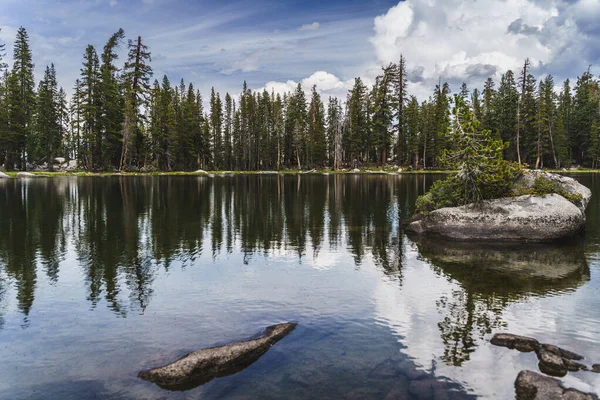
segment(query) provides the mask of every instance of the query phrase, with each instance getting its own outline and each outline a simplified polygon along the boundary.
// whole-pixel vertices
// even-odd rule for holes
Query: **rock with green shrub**
[[[445,151],[441,161],[446,167],[457,169],[458,173],[435,183],[427,193],[417,199],[415,206],[416,212],[412,222],[407,226],[407,230],[419,234],[434,234],[454,240],[513,241],[547,241],[575,235],[585,228],[585,211],[592,192],[572,178],[539,171],[524,170],[520,165],[503,159],[503,153],[508,145],[493,136],[490,131],[479,129],[479,124],[462,98],[455,94],[453,114],[453,147]]]

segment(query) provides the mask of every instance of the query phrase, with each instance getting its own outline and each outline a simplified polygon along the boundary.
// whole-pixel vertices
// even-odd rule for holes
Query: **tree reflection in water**
[[[590,272],[585,258],[582,238],[576,238],[567,243],[541,244],[505,244],[452,242],[438,239],[413,238],[417,245],[420,255],[429,262],[436,273],[458,283],[458,288],[437,300],[436,305],[443,319],[437,324],[445,347],[442,359],[446,364],[458,366],[469,360],[471,353],[476,349],[477,341],[494,330],[505,326],[502,316],[503,311],[512,303],[539,296],[546,296],[575,290],[590,279]]]
[[[0,184],[0,228],[0,267],[3,287],[15,286],[19,311],[27,318],[33,305],[38,275],[42,270],[51,283],[60,280],[60,267],[70,246],[75,250],[77,262],[84,272],[88,299],[95,308],[103,299],[116,314],[123,316],[132,311],[143,313],[152,298],[154,278],[162,270],[168,271],[175,260],[186,268],[194,264],[208,246],[207,252],[215,259],[223,253],[241,252],[248,264],[256,254],[270,255],[275,250],[296,254],[300,263],[309,250],[317,260],[322,252],[347,245],[358,267],[368,253],[387,274],[400,276],[402,255],[397,221],[409,216],[416,197],[436,177],[342,176],[266,176],[166,177],[104,177],[19,180],[3,180]],[[0,297],[5,297],[7,290],[2,290]]]
[[[366,176],[350,175],[312,176],[244,175],[205,177],[109,177],[20,180],[0,180],[0,327],[7,294],[14,288],[18,310],[23,314],[25,326],[34,303],[38,274],[44,273],[51,285],[60,282],[61,266],[71,248],[84,275],[87,297],[93,308],[104,301],[115,314],[125,317],[129,312],[143,313],[152,299],[154,282],[161,271],[168,271],[175,262],[185,268],[192,268],[201,256],[216,259],[228,253],[241,252],[245,263],[250,263],[255,255],[272,255],[275,251],[297,256],[299,264],[309,253],[314,260],[343,246],[353,255],[355,266],[360,267],[366,256],[401,285],[404,256],[402,236],[399,221],[410,217],[416,197],[427,189],[440,176]],[[589,272],[580,242],[559,246],[492,246],[417,240],[419,251],[436,273],[459,284],[457,289],[437,300],[437,307],[442,317],[438,325],[445,346],[444,361],[452,365],[462,365],[484,335],[503,326],[501,315],[509,304],[526,298],[573,290],[589,279]]]

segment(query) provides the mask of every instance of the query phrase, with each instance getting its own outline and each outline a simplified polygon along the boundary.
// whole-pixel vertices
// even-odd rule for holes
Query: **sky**
[[[11,64],[12,45],[19,25],[25,27],[30,36],[37,79],[41,78],[45,65],[55,63],[60,84],[70,91],[79,74],[84,51],[88,44],[94,45],[99,54],[111,34],[122,28],[130,40],[140,35],[151,51],[154,77],[161,80],[165,73],[174,85],[182,79],[192,83],[207,97],[212,86],[217,92],[238,94],[245,79],[250,88],[281,92],[293,89],[300,82],[307,91],[315,84],[323,96],[344,97],[358,75],[368,84],[372,84],[384,65],[394,62],[403,54],[407,61],[410,93],[425,101],[439,80],[449,82],[456,92],[463,81],[471,88],[481,88],[486,78],[491,75],[498,83],[501,74],[509,69],[518,70],[527,56],[531,59],[534,73],[539,77],[551,72],[558,83],[567,78],[574,79],[590,67],[593,73],[600,74],[600,0],[408,0],[404,1],[372,0],[287,1],[281,0],[191,1],[169,0],[0,0],[0,39],[7,47],[7,62]],[[120,63],[124,62],[127,44],[122,44]]]

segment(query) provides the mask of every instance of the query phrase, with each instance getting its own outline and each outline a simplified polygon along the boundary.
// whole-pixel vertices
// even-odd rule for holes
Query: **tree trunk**
[[[541,161],[541,127],[538,127],[537,149],[537,156],[535,169],[538,169]]]

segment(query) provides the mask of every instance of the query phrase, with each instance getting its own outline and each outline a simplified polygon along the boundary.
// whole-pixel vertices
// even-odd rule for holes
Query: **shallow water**
[[[588,362],[600,362],[600,179],[595,175],[575,176],[595,193],[588,209],[588,230],[583,238],[551,246],[471,246],[419,240],[405,236],[399,229],[400,221],[410,217],[416,196],[424,192],[439,175],[365,176],[265,176],[66,178],[0,181],[0,399],[146,398],[150,399],[289,398],[514,398],[513,382],[521,369],[537,370],[535,356],[489,345],[491,334],[502,331],[528,335],[585,354]],[[170,392],[135,377],[141,369],[162,365],[193,350],[253,337],[269,324],[297,320],[299,326],[247,369],[184,392]],[[562,379],[569,386],[600,392],[600,375],[579,371]]]

